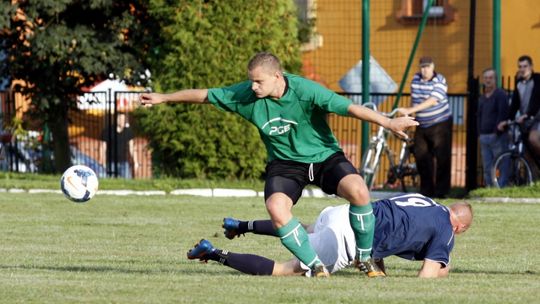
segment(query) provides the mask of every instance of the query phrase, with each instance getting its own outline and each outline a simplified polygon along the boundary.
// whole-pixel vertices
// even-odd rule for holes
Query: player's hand
[[[155,105],[166,102],[164,95],[165,94],[155,93],[144,93],[139,96],[139,100],[140,104],[146,107],[151,107],[149,106]]]
[[[397,136],[401,138],[406,139],[408,138],[408,136],[404,131],[408,128],[415,126],[416,126],[420,123],[416,122],[413,117],[407,116],[402,116],[404,117],[400,117],[392,119],[391,119],[386,127],[386,128],[390,130]]]
[[[497,130],[501,132],[504,132],[506,129],[508,125],[508,121],[501,121],[497,126]]]
[[[528,116],[529,115],[525,114],[520,116],[516,119],[516,121],[518,124],[522,124],[528,117]]]
[[[411,114],[408,108],[404,108],[400,107],[401,108],[397,108],[397,113],[398,113],[404,116],[409,116]]]

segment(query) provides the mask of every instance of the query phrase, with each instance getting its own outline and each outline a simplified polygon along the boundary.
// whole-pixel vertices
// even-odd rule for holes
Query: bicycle
[[[525,152],[527,149],[523,139],[519,124],[515,121],[512,121],[508,124],[511,141],[508,150],[503,152],[497,156],[491,168],[493,185],[499,188],[510,186],[525,186],[533,184],[533,173],[531,165],[525,156]]]
[[[29,172],[34,173],[38,172],[38,166],[40,159],[40,149],[33,146],[31,140],[37,138],[39,134],[34,131],[30,131],[27,135],[19,137],[10,133],[0,133],[0,171]]]
[[[384,152],[389,162],[390,166],[387,173],[387,180],[385,184],[394,187],[399,180],[402,192],[408,192],[407,187],[418,188],[419,182],[419,177],[415,162],[411,160],[413,145],[412,140],[399,138],[401,145],[397,162],[395,158],[395,152],[391,150],[386,138],[390,131],[379,125],[377,133],[371,139],[367,150],[363,155],[360,173],[364,180],[369,190],[372,190],[377,172],[379,168],[381,157]],[[377,106],[373,103],[367,103],[363,105],[377,112]],[[393,117],[398,112],[395,108],[392,112],[388,113],[379,112],[388,117]]]

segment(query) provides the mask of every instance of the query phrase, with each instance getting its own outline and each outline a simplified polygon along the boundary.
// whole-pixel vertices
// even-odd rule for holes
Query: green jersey
[[[351,101],[329,90],[314,82],[293,74],[284,74],[287,85],[284,95],[280,99],[264,98],[258,98],[251,89],[252,81],[247,81],[223,88],[215,88],[208,90],[208,100],[215,106],[223,110],[236,113],[256,126],[266,147],[269,161],[276,159],[310,163],[322,162],[337,151],[342,151],[338,143],[326,121],[325,116],[329,111],[341,115],[347,115]]]

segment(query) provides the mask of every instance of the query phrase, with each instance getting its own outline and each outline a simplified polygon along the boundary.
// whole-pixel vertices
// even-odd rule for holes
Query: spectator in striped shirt
[[[452,137],[452,118],[447,95],[447,85],[445,77],[435,71],[435,65],[432,57],[421,57],[420,62],[420,71],[414,75],[411,86],[412,107],[400,108],[399,112],[404,115],[415,115],[419,125],[416,129],[414,138],[415,142],[414,150],[418,171],[421,178],[420,193],[429,197],[445,198],[450,189]]]

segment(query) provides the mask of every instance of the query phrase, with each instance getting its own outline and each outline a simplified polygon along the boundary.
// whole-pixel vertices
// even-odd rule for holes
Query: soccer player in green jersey
[[[404,129],[418,124],[410,116],[390,119],[365,107],[353,104],[350,100],[331,91],[314,82],[293,74],[283,73],[278,57],[270,53],[264,52],[255,55],[248,63],[248,80],[228,87],[207,89],[187,89],[168,94],[154,93],[143,93],[140,98],[141,104],[148,106],[164,103],[210,103],[222,110],[236,113],[256,126],[268,152],[268,163],[266,168],[265,195],[265,204],[273,225],[283,245],[303,263],[312,269],[314,276],[322,277],[328,276],[328,272],[309,242],[308,234],[299,221],[292,213],[292,207],[299,199],[305,186],[310,183],[316,185],[329,194],[336,194],[350,202],[349,219],[356,241],[356,258],[358,267],[370,277],[381,277],[385,275],[370,258],[374,233],[375,219],[369,199],[369,192],[362,178],[352,164],[345,157],[325,118],[327,113],[350,116],[380,125],[405,138]]]

